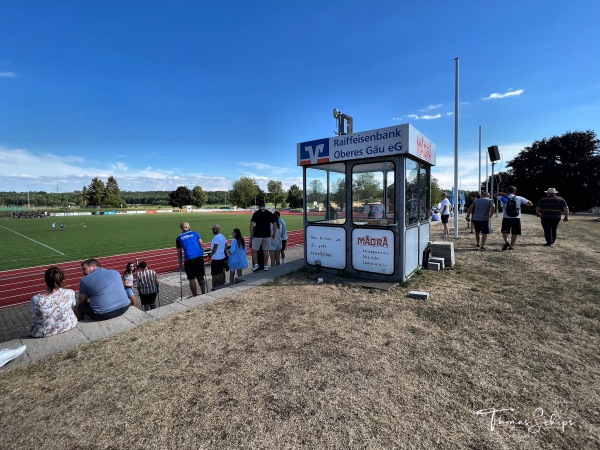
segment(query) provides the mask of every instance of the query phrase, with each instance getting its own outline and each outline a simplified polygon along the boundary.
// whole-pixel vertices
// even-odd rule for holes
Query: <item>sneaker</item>
[[[253,267],[252,272],[257,272],[255,271],[259,270],[259,265],[257,264],[256,263]]]
[[[503,247],[502,246],[502,251],[505,251],[510,248],[510,244],[509,243],[505,243]]]
[[[548,247],[553,245],[549,243],[545,243],[547,244],[544,244],[544,246],[548,246]]]
[[[480,251],[485,251],[486,250],[485,247],[481,246],[483,247],[480,247]]]
[[[26,345],[21,346],[14,349],[4,349],[0,350],[0,368],[6,364],[21,355],[26,349]]]
[[[264,271],[268,271],[269,270],[269,266],[268,265],[264,265]]]
[[[512,250],[511,251],[515,249],[513,248],[515,247],[509,246],[508,250]]]

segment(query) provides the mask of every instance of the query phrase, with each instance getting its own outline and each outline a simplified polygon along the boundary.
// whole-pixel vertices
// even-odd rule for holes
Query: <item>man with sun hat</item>
[[[569,211],[566,201],[561,197],[557,196],[558,192],[555,188],[551,187],[544,191],[547,195],[540,200],[536,207],[536,215],[541,218],[541,223],[544,230],[544,235],[546,242],[545,246],[551,246],[554,244],[556,237],[558,225],[561,219],[561,214],[564,214],[564,221],[568,221]]]

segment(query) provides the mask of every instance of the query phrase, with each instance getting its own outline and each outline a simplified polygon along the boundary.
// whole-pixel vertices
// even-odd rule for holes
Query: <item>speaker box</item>
[[[501,159],[500,156],[498,148],[496,145],[488,147],[488,149],[489,157],[491,162],[497,161]]]

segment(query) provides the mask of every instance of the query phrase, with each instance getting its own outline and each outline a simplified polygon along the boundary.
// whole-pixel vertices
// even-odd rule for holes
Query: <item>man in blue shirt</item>
[[[79,292],[79,304],[75,312],[79,320],[87,316],[95,320],[107,320],[121,315],[126,312],[130,305],[135,305],[135,303],[129,299],[123,285],[121,275],[115,270],[111,270],[103,269],[100,264],[96,259],[88,259],[81,264],[82,269],[84,276],[80,281]]]
[[[188,222],[182,222],[180,225],[182,232],[176,239],[176,246],[178,253],[179,270],[181,271],[184,260],[185,262],[184,267],[191,291],[193,296],[197,296],[197,288],[195,280],[200,284],[202,295],[206,292],[205,280],[204,255],[204,251],[202,239],[198,233],[190,230],[190,226]]]

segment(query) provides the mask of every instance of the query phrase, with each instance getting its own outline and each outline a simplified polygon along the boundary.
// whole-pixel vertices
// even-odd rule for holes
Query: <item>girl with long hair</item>
[[[234,283],[236,272],[238,278],[242,276],[242,271],[248,267],[248,262],[246,254],[246,243],[239,228],[235,228],[232,233],[231,245],[229,251],[229,259],[228,263],[230,271],[230,283]]]

